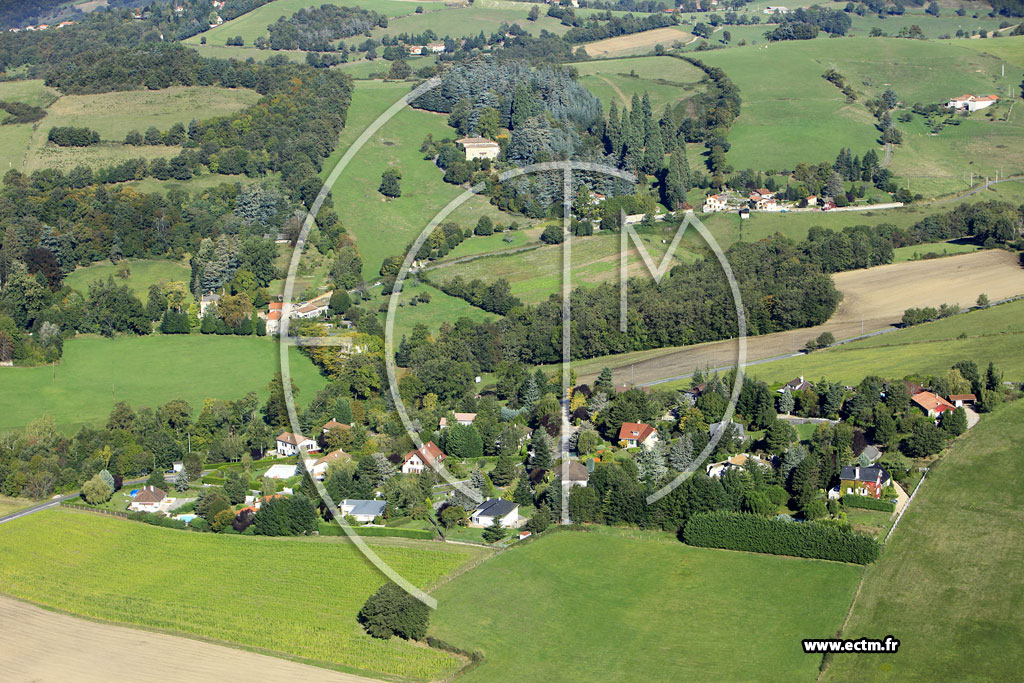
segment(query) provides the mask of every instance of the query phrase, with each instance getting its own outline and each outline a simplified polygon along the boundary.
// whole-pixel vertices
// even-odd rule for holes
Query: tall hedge
[[[842,497],[842,502],[844,507],[883,511],[888,512],[894,511],[896,505],[890,500],[876,498],[849,494]]]
[[[696,514],[690,518],[683,530],[683,540],[690,545],[831,560],[861,564],[868,564],[877,559],[881,546],[873,537],[835,526],[810,523],[798,523],[766,518],[754,515],[720,510]]]

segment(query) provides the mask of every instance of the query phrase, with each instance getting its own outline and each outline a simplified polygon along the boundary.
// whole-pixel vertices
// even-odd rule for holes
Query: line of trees
[[[86,127],[61,126],[51,128],[48,133],[48,141],[59,146],[70,147],[84,147],[94,145],[100,143],[100,138],[99,133]]]

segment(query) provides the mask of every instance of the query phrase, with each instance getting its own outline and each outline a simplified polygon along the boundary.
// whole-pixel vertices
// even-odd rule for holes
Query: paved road
[[[950,203],[964,198],[970,196],[987,189],[993,185],[1005,182],[1024,180],[1024,176],[1013,176],[996,180],[992,180],[977,187],[965,193],[944,200],[932,202],[934,204],[938,205]]]

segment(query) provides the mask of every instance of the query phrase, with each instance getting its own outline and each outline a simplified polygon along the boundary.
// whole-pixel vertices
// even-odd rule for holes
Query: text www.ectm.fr
[[[804,653],[897,653],[900,644],[899,640],[890,635],[881,640],[865,638],[851,639],[804,639],[802,642]]]

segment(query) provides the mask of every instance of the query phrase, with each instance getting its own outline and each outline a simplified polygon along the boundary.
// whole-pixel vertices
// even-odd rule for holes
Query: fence
[[[66,502],[67,501],[60,503],[61,507],[83,510],[96,513],[109,515],[129,519],[129,513],[124,511],[105,509],[107,508],[99,508],[85,504]]]

